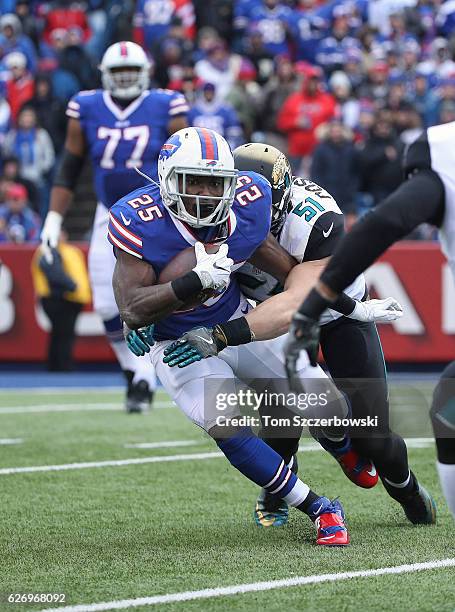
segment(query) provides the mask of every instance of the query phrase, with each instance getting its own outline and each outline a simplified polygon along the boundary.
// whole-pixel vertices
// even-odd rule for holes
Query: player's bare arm
[[[224,290],[229,282],[230,273],[233,262],[227,255],[228,250],[227,245],[223,245],[216,253],[207,253],[202,243],[195,243],[196,264],[191,271],[167,283],[159,283],[155,273],[151,265],[127,253],[117,249],[117,260],[113,278],[113,285],[115,297],[122,319],[130,329],[136,329],[159,321],[184,306],[187,300],[195,297],[205,290]]]
[[[186,115],[180,115],[170,120],[168,124],[168,131],[169,135],[171,135],[180,130],[183,129],[188,126],[188,123]]]
[[[279,243],[275,237],[270,233],[265,240],[253,254],[248,262],[260,269],[269,273],[283,285],[292,269],[297,265],[296,259],[289,254]]]
[[[130,329],[135,329],[155,322],[172,312],[182,305],[182,301],[177,298],[170,283],[156,285],[156,275],[152,267],[147,263],[117,249],[117,260],[113,277],[113,287],[115,297],[122,319]]]
[[[294,313],[296,309],[314,285],[326,265],[328,258],[320,260],[301,263],[292,268],[286,279],[283,292],[268,299],[248,313],[245,318],[256,340],[265,340],[274,338],[287,332]]]

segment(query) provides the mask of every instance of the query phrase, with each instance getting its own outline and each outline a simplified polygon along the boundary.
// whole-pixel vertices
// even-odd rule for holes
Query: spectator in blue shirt
[[[4,55],[18,51],[24,54],[27,60],[27,68],[31,73],[35,73],[37,68],[37,58],[35,48],[30,38],[22,33],[22,26],[18,17],[14,14],[5,14],[0,19],[0,47]]]
[[[13,242],[20,243],[38,240],[39,235],[40,221],[38,216],[28,205],[27,191],[23,185],[13,183],[6,189],[5,196],[5,203],[0,206],[0,242]]]
[[[243,134],[237,114],[232,106],[223,102],[217,101],[215,86],[211,83],[204,83],[201,88],[201,91],[195,104],[191,109],[188,116],[188,121],[190,125],[212,129],[221,134],[228,142],[232,150],[243,143]]]

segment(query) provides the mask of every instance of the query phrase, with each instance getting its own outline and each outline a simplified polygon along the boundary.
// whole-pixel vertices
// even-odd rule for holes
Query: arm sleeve
[[[431,170],[425,169],[413,175],[378,206],[360,220],[338,246],[320,280],[336,293],[340,293],[361,273],[365,270],[396,241],[404,237],[421,223],[427,222],[437,226],[441,225],[445,207],[445,193],[443,184],[438,174]]]

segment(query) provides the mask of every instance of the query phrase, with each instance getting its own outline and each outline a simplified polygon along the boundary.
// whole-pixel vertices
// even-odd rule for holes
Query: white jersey
[[[455,121],[447,124],[432,127],[427,130],[427,134],[430,158],[428,161],[432,170],[438,174],[444,184],[445,192],[445,211],[443,221],[439,231],[442,250],[448,261],[455,281],[455,175],[454,171],[455,167]]]
[[[342,213],[333,197],[322,188],[310,180],[294,177],[292,186],[291,207],[281,231],[277,238],[281,246],[300,263],[322,259],[331,255],[338,242],[344,233],[344,222]],[[283,290],[279,282],[269,274],[262,271],[247,262],[237,273],[242,292],[249,298],[257,302],[262,302]],[[354,299],[362,300],[366,291],[365,276],[361,275],[346,289],[345,293]],[[343,315],[329,308],[323,314],[320,321],[322,325],[337,319]]]

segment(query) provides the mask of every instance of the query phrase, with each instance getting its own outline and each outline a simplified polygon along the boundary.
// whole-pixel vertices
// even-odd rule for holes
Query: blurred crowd
[[[36,240],[47,208],[53,172],[65,138],[65,105],[78,90],[100,87],[97,65],[109,43],[128,38],[142,45],[153,61],[152,86],[183,91],[191,105],[189,124],[209,127],[222,133],[233,147],[250,140],[264,140],[286,151],[295,172],[308,176],[333,194],[350,223],[390,193],[402,180],[401,164],[404,148],[426,127],[455,120],[455,0],[95,0],[77,1],[0,0],[0,241]],[[421,227],[413,238],[432,238],[432,231]]]

